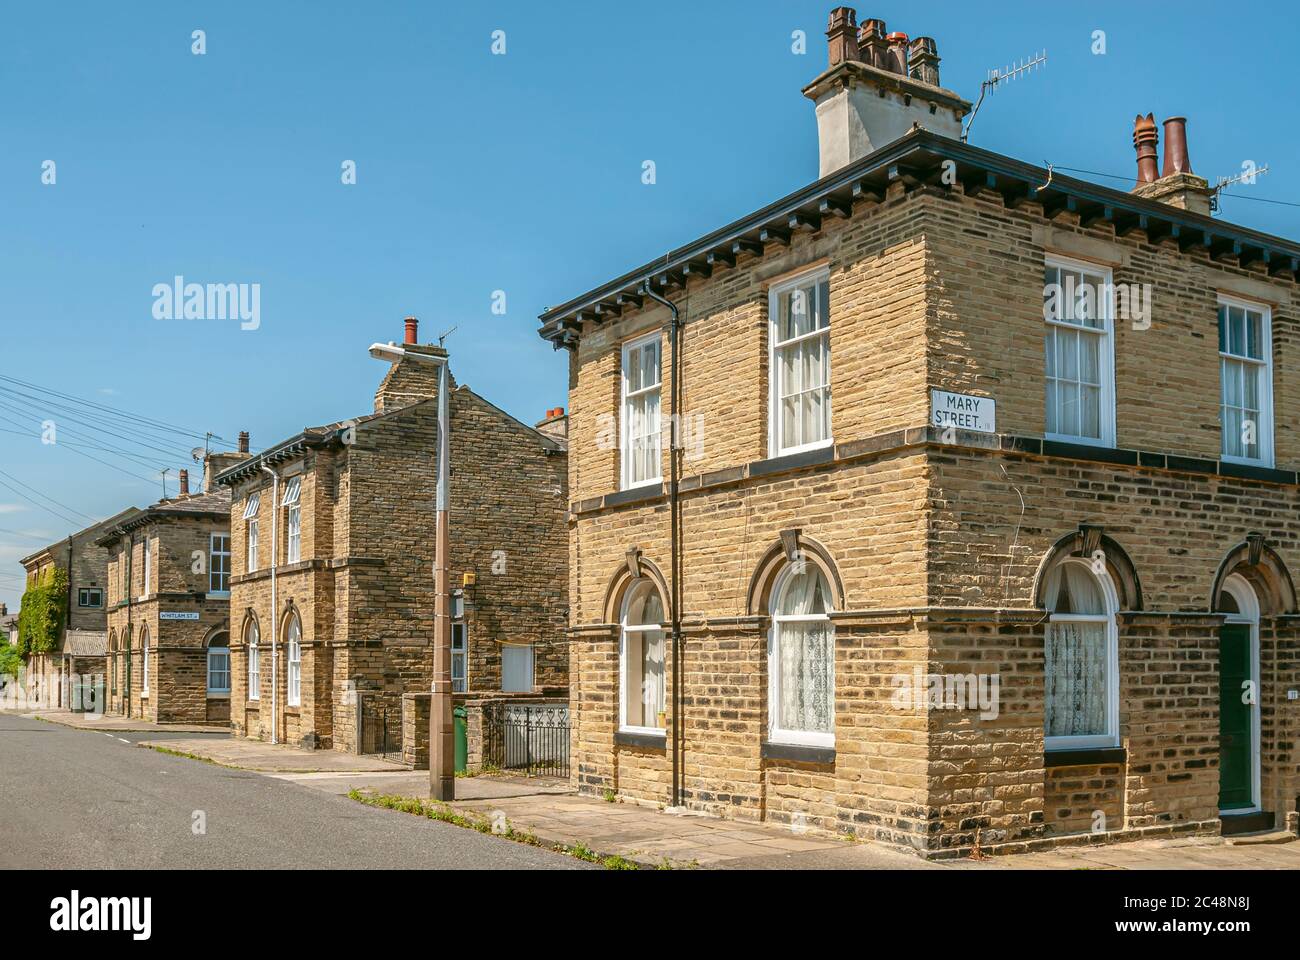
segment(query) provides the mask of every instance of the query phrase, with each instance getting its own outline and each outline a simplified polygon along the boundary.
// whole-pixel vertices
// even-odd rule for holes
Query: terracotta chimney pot
[[[859,49],[857,37],[856,11],[849,7],[837,7],[831,10],[827,32],[829,56],[829,66],[834,67],[844,62],[859,60]]]
[[[1134,119],[1133,143],[1137,154],[1138,174],[1138,184],[1153,183],[1157,178],[1157,148],[1159,137],[1153,115],[1149,114],[1144,117],[1139,114]]]
[[[1164,177],[1179,173],[1193,174],[1188,151],[1185,117],[1171,117],[1163,122],[1165,130],[1165,144],[1164,163],[1161,176]]]

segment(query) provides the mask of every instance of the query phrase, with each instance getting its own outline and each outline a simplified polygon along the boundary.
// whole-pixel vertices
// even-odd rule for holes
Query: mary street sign
[[[951,428],[976,432],[995,433],[995,401],[991,398],[970,396],[931,389],[931,424],[942,429]]]

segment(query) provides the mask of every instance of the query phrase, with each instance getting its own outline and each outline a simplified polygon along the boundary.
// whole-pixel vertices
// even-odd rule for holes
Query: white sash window
[[[829,616],[832,606],[830,589],[820,568],[806,561],[786,568],[773,589],[773,623],[769,646],[769,740],[773,742],[828,747],[834,746],[834,632]]]
[[[665,638],[663,601],[653,580],[643,577],[629,587],[622,620],[620,651],[620,730],[661,735],[664,729],[665,693]]]
[[[1090,562],[1079,559],[1066,559],[1055,566],[1047,576],[1046,595],[1050,615],[1045,638],[1045,733],[1047,750],[1118,746],[1118,670],[1116,614],[1116,595],[1107,572],[1096,572]]]

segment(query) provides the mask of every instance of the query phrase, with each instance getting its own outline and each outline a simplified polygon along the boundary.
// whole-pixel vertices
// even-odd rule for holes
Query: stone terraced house
[[[107,713],[160,723],[225,724],[230,720],[229,594],[230,584],[229,490],[212,486],[211,479],[219,469],[247,454],[209,454],[205,466],[205,491],[190,493],[187,471],[182,471],[178,497],[161,500],[105,530],[96,542],[108,555],[107,598]]]
[[[568,352],[570,379],[570,671],[573,775],[579,790],[893,842],[930,857],[1170,834],[1295,827],[1300,783],[1300,617],[1293,578],[1300,567],[1300,291],[1300,245],[1211,217],[1209,187],[1191,171],[1183,120],[1166,122],[1165,169],[1157,173],[1155,121],[1138,117],[1138,187],[1124,193],[968,145],[960,135],[971,104],[939,85],[937,46],[837,7],[829,20],[830,66],[802,92],[816,104],[821,179],[542,315],[541,335]]]
[[[83,529],[21,560],[26,572],[28,590],[58,569],[68,575],[65,611],[54,651],[28,654],[23,682],[30,701],[46,707],[84,707],[94,710],[98,705],[89,700],[74,703],[73,677],[83,678],[92,685],[105,674],[107,625],[107,552],[95,541],[106,530],[131,517],[139,511],[134,507]]]
[[[436,366],[406,358],[388,370],[375,396],[372,414],[306,430],[223,472],[217,480],[232,492],[232,725],[237,736],[350,752],[378,752],[403,748],[403,710],[407,711],[405,749],[412,761],[427,764],[427,729],[433,653],[437,390]],[[456,702],[496,697],[523,698],[567,697],[568,653],[563,640],[567,614],[566,530],[567,474],[563,410],[553,410],[537,428],[526,426],[452,379],[450,499],[453,677]],[[447,356],[441,347],[417,343],[417,321],[406,320],[406,353]]]

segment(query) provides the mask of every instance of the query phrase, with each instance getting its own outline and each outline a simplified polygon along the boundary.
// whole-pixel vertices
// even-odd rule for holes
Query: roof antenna
[[[964,125],[961,137],[962,142],[968,142],[971,127],[986,96],[996,91],[1000,84],[1008,83],[1022,75],[1031,72],[1047,62],[1047,53],[1045,49],[1041,54],[1037,53],[1015,65],[1004,67],[1000,71],[996,68],[990,70],[988,78],[982,83],[980,95]]]
[[[1248,166],[1244,165],[1243,172],[1230,178],[1226,177],[1220,177],[1212,189],[1210,197],[1210,208],[1212,213],[1217,213],[1220,209],[1219,201],[1221,192],[1233,184],[1239,182],[1253,185],[1257,176],[1269,173],[1269,167],[1266,163],[1263,167],[1256,168],[1253,163],[1247,162]]]
[[[444,342],[459,326],[455,325],[446,331],[438,337],[438,341],[440,349],[444,346]]]
[[[170,470],[170,468],[165,468],[161,470],[162,486],[162,499],[167,500],[166,487],[166,476]]]

